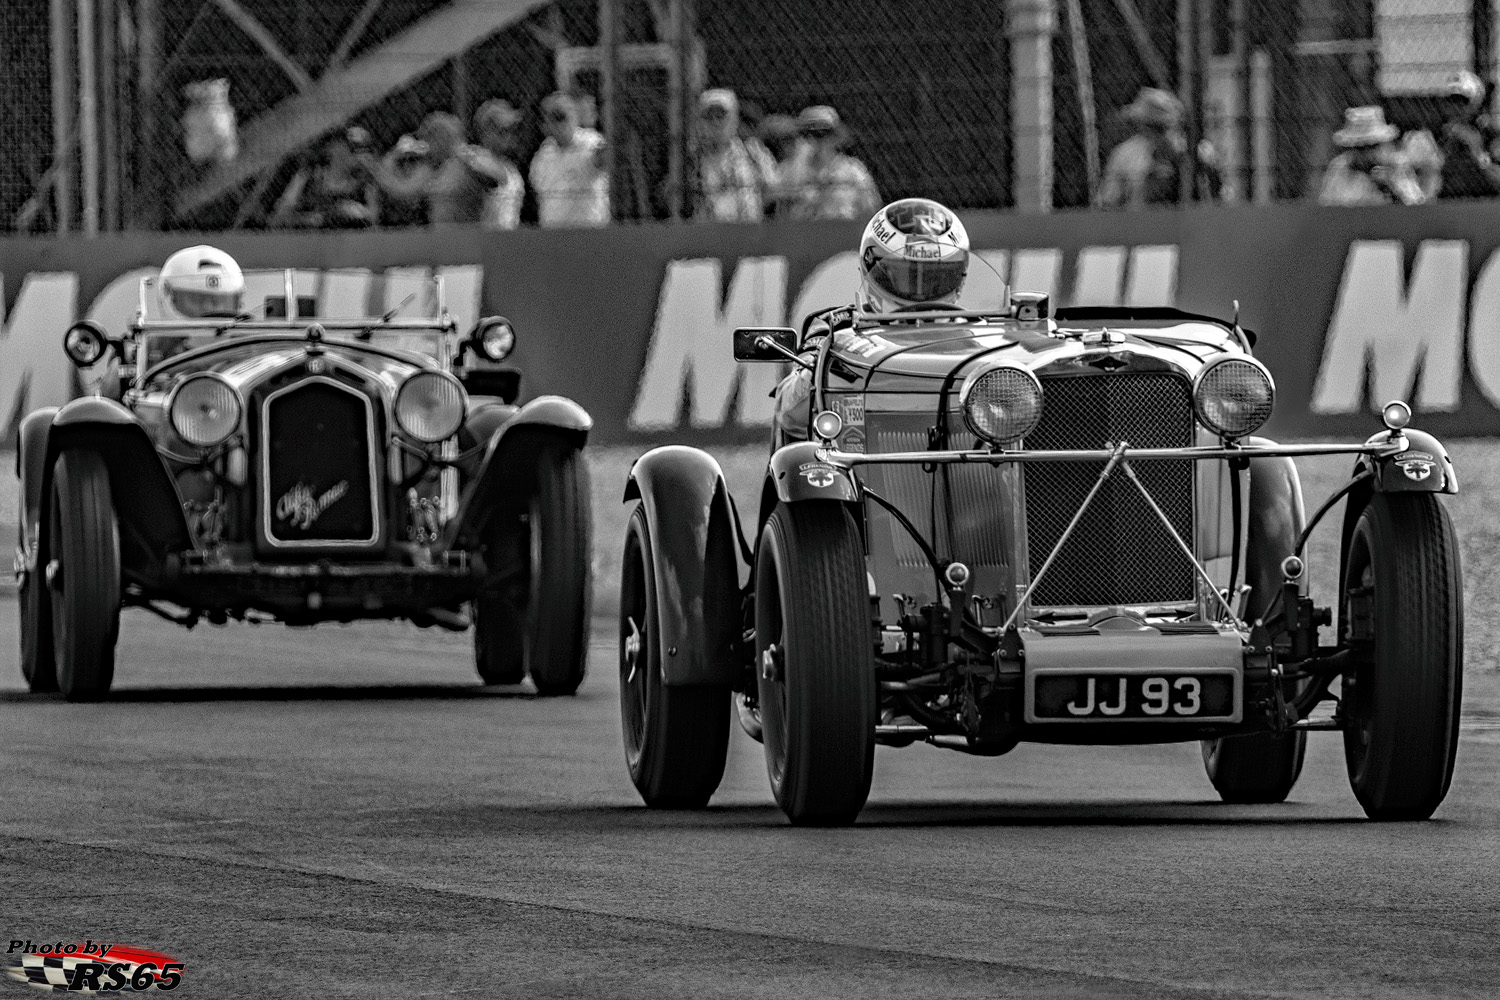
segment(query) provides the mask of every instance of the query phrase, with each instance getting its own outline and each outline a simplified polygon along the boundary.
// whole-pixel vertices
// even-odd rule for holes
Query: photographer
[[[1395,145],[1400,130],[1385,121],[1383,109],[1377,106],[1347,108],[1344,126],[1333,135],[1333,142],[1344,150],[1331,161],[1325,172],[1318,202],[1326,206],[1363,206],[1393,204],[1414,205],[1425,201],[1422,190],[1410,166],[1398,153]]]

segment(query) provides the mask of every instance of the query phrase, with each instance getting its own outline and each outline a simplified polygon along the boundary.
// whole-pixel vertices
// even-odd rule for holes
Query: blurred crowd
[[[336,228],[471,223],[498,230],[518,228],[528,198],[541,227],[599,227],[611,222],[608,148],[594,120],[592,102],[555,92],[541,101],[537,110],[544,141],[524,163],[519,136],[526,116],[509,101],[497,98],[482,103],[468,124],[448,112],[432,112],[382,156],[365,129],[352,126],[324,140],[291,178],[266,220],[271,227]],[[853,137],[832,106],[810,106],[797,115],[762,115],[744,106],[730,89],[704,90],[697,102],[686,173],[685,214],[696,221],[753,222],[769,218],[863,220],[883,203],[867,166],[847,151]]]

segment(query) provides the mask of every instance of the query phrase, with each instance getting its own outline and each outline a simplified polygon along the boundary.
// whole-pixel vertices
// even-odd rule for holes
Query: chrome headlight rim
[[[173,387],[167,398],[166,407],[169,422],[177,436],[192,446],[205,449],[215,447],[231,439],[241,426],[245,410],[244,399],[239,390],[225,377],[215,372],[196,372],[185,377]],[[194,436],[188,433],[179,417],[179,404],[183,397],[183,392],[191,386],[204,380],[216,382],[227,389],[234,404],[233,419],[225,422],[226,429],[219,436]]]
[[[1191,395],[1194,412],[1201,425],[1222,438],[1230,440],[1237,440],[1250,436],[1263,427],[1273,413],[1276,396],[1275,382],[1267,366],[1251,355],[1238,353],[1228,353],[1210,357],[1192,380]],[[1222,427],[1207,415],[1202,394],[1204,383],[1214,372],[1227,364],[1244,364],[1249,366],[1263,378],[1268,392],[1264,415],[1260,420],[1244,429]]]
[[[438,444],[450,438],[462,427],[468,411],[468,400],[467,393],[459,379],[450,373],[432,369],[425,369],[413,373],[401,382],[392,400],[392,411],[397,426],[403,434],[425,444]],[[409,425],[403,413],[402,402],[407,392],[421,381],[434,378],[449,383],[456,392],[457,405],[450,427],[442,434],[435,436],[415,430]]]
[[[967,375],[959,391],[959,407],[966,425],[979,438],[995,446],[1003,446],[1016,443],[1032,433],[1040,423],[1044,412],[1045,396],[1039,377],[1029,367],[1013,362],[1000,362],[987,365]],[[969,404],[972,395],[979,383],[996,372],[1014,372],[1023,377],[1032,386],[1036,402],[1034,416],[1021,434],[1001,439],[993,438],[983,430],[971,416]]]

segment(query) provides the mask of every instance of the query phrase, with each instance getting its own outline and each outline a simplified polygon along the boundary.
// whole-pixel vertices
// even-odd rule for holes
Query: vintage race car
[[[138,317],[119,339],[87,320],[68,329],[63,347],[84,370],[114,357],[118,363],[95,394],[27,414],[20,426],[21,529],[17,556],[22,670],[32,691],[57,690],[74,700],[102,697],[111,687],[121,606],[143,607],[179,623],[277,620],[293,625],[378,618],[473,632],[476,668],[487,683],[519,683],[528,672],[542,694],[571,694],[583,680],[590,573],[590,499],[581,455],[592,421],[580,405],[559,396],[541,396],[517,406],[520,372],[495,365],[510,353],[516,336],[507,320],[490,316],[461,338],[444,303],[440,278],[424,291],[432,318],[322,318],[305,315],[288,271],[282,296],[266,296],[268,319],[168,320],[150,318],[151,278],[143,282]]]
[[[636,503],[625,540],[620,620],[621,699],[627,763],[636,788],[650,806],[702,807],[722,778],[732,700],[743,728],[763,742],[774,798],[794,823],[848,823],[857,816],[870,790],[874,746],[924,742],[979,755],[1003,755],[1019,743],[1118,744],[1201,741],[1207,775],[1225,802],[1281,802],[1299,778],[1308,730],[1342,731],[1353,793],[1371,818],[1426,819],[1445,796],[1453,768],[1462,674],[1462,581],[1454,529],[1438,494],[1457,492],[1454,469],[1437,439],[1409,427],[1410,408],[1398,401],[1383,408],[1384,428],[1363,443],[1282,446],[1254,435],[1272,413],[1274,380],[1252,353],[1253,334],[1234,323],[1162,308],[1049,308],[1044,295],[1016,293],[996,311],[934,310],[877,315],[841,308],[811,317],[803,327],[736,330],[736,359],[796,365],[779,387],[772,451],[760,494],[734,503],[715,459],[691,447],[657,447],[635,462],[624,498]],[[1317,601],[1307,591],[1303,552],[1310,530],[1343,499],[1340,590]],[[1294,456],[1351,455],[1352,478],[1306,518]],[[747,541],[737,511],[756,527]]]

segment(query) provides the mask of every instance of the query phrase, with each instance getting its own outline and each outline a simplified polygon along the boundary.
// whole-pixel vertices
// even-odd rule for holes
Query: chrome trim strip
[[[1111,450],[1063,450],[1031,451],[1026,450],[899,452],[865,454],[841,452],[833,449],[821,449],[815,454],[818,460],[848,467],[878,464],[950,464],[963,463],[996,464],[1036,462],[1108,461],[1115,453]],[[1378,457],[1389,457],[1407,449],[1407,440],[1402,436],[1390,442],[1338,445],[1315,444],[1282,446],[1163,448],[1127,448],[1123,457],[1130,460],[1182,460],[1205,461],[1239,458],[1277,457],[1300,457],[1324,455],[1368,455]]]
[[[260,417],[263,439],[260,443],[261,466],[262,529],[267,545],[277,549],[295,549],[344,546],[374,547],[380,542],[382,529],[382,512],[379,500],[379,454],[376,449],[374,410],[367,395],[331,378],[317,374],[297,381],[267,395],[262,404]],[[324,539],[280,540],[272,532],[271,513],[274,502],[270,495],[269,475],[270,464],[269,429],[269,409],[273,400],[315,382],[324,383],[358,398],[366,409],[366,467],[369,474],[369,492],[372,520],[372,534],[366,539]]]

